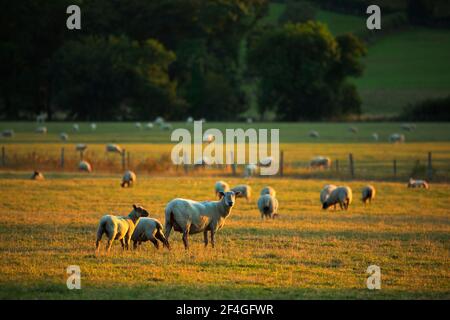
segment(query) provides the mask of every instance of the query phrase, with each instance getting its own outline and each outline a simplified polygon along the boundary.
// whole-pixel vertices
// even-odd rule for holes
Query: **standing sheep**
[[[92,172],[92,167],[90,163],[84,160],[80,162],[78,168],[79,166],[79,170],[84,171],[89,173]]]
[[[76,145],[76,151],[85,151],[87,149],[87,145],[85,144],[80,144],[82,143]]]
[[[358,128],[357,128],[353,126],[352,126],[348,128],[349,132],[354,133],[352,134],[357,134],[358,132]]]
[[[327,157],[319,156],[314,158],[310,161],[310,167],[313,169],[317,169],[315,168],[322,169],[326,169],[331,167],[331,159]]]
[[[314,138],[319,138],[320,136],[319,132],[315,131],[316,130],[311,130],[308,134],[309,137]]]
[[[322,205],[323,205],[328,198],[330,196],[331,192],[337,188],[337,186],[332,184],[329,184],[324,186],[320,193],[320,201]],[[334,209],[336,209],[336,205],[334,205]]]
[[[97,232],[96,247],[97,253],[99,249],[99,244],[101,240],[103,233],[108,237],[108,242],[105,250],[109,253],[111,247],[114,240],[119,240],[124,250],[129,248],[131,237],[135,228],[136,221],[141,217],[147,217],[149,214],[143,207],[133,204],[133,209],[128,216],[120,216],[106,215],[101,218],[99,224]]]
[[[271,197],[276,197],[276,193],[275,189],[269,186],[264,187],[261,191],[260,194],[262,196],[267,194],[273,196]]]
[[[229,184],[223,181],[216,181],[214,189],[215,189],[215,194],[217,198],[218,196],[220,200],[221,195],[226,192],[230,191],[230,189]]]
[[[122,149],[119,145],[115,144],[107,144],[106,149],[107,152],[110,152],[122,154]]]
[[[48,130],[47,131],[47,127],[43,126],[36,128],[35,132],[41,134],[47,134]]]
[[[45,179],[44,175],[40,172],[38,171],[34,171],[32,176],[31,177],[32,180],[39,180],[37,181],[45,180]]]
[[[91,123],[90,126],[92,131],[94,131],[98,128],[97,127],[96,123]]]
[[[352,201],[352,189],[346,186],[340,186],[333,190],[329,196],[325,201],[323,204],[323,209],[327,209],[331,206],[337,204],[339,204],[342,211],[343,209],[347,210]]]
[[[235,202],[235,197],[240,194],[231,191],[227,192],[222,192],[220,201],[212,201],[198,202],[191,200],[177,198],[168,203],[165,210],[165,236],[168,241],[172,228],[176,231],[183,233],[183,240],[186,251],[189,247],[188,240],[188,234],[204,233],[204,242],[206,247],[208,243],[208,239],[207,232],[210,231],[211,235],[211,244],[214,249],[215,242],[214,237],[216,232],[222,228],[226,219],[230,215]]]
[[[278,200],[273,196],[269,194],[265,194],[260,196],[257,203],[258,208],[261,214],[261,219],[267,218],[271,218],[273,219],[278,215],[277,210],[278,212]]]
[[[140,122],[136,122],[135,124],[135,128],[139,129],[140,131],[142,128],[142,126]]]
[[[371,203],[371,202],[375,197],[376,193],[376,189],[371,185],[366,185],[368,186],[363,187],[362,192],[362,201],[365,205],[367,202]]]
[[[379,139],[379,135],[376,133],[372,133],[372,138],[374,141],[378,141]]]
[[[230,190],[238,194],[240,195],[238,196],[235,197],[237,198],[244,198],[248,201],[246,202],[250,201],[251,197],[251,187],[248,185],[238,185],[234,187]]]
[[[127,170],[124,174],[122,180],[121,187],[125,187],[125,185],[128,187],[133,186],[136,181],[137,180],[136,175],[133,171]]]
[[[423,180],[416,180],[412,178],[410,178],[407,186],[409,187],[407,188],[420,188],[429,189],[429,185],[427,181]]]
[[[69,137],[67,133],[62,132],[60,135],[61,142],[62,141],[68,141]]]
[[[389,142],[394,143],[401,143],[405,142],[405,136],[402,134],[395,133],[389,136]]]
[[[257,173],[258,167],[257,165],[253,164],[248,164],[247,166],[246,164],[244,171],[244,175],[245,177],[249,177],[253,176]]]
[[[9,129],[2,131],[1,136],[7,138],[12,138],[14,135],[14,131],[12,129]]]
[[[134,241],[133,242],[133,247],[135,250],[139,244],[140,246],[142,242],[151,241],[156,248],[159,249],[159,244],[158,240],[166,247],[170,250],[170,245],[164,235],[162,231],[163,227],[159,220],[152,218],[146,217],[142,217],[137,221],[136,226],[130,240]]]

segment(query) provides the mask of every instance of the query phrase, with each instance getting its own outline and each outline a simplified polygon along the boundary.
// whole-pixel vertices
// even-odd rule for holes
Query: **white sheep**
[[[2,137],[9,138],[13,137],[15,133],[14,132],[12,129],[6,129],[8,130],[3,130],[1,134]]]
[[[92,172],[92,167],[90,163],[84,160],[82,162],[81,160],[78,166],[79,170],[84,171],[89,173]]]
[[[372,133],[372,135],[371,136],[374,141],[378,141],[379,139],[379,135],[376,133]]]
[[[252,124],[253,122],[253,118],[249,117],[246,119],[246,121],[248,124]]]
[[[372,185],[367,185],[362,188],[362,201],[365,205],[367,202],[371,203],[371,202],[374,198],[375,200],[376,190]]]
[[[142,129],[142,126],[140,122],[136,122],[135,124],[135,128],[140,129]]]
[[[186,121],[187,124],[192,124],[194,121],[193,117],[188,117]]]
[[[204,157],[199,158],[194,161],[194,165],[198,167],[199,166],[204,166],[212,164],[212,160],[208,157],[206,156],[202,156]]]
[[[357,128],[353,126],[352,126],[348,128],[349,132],[353,133],[354,134],[358,133],[358,128]]]
[[[259,160],[259,166],[262,167],[270,167],[273,161],[274,161],[273,157],[266,157]]]
[[[273,196],[269,194],[265,194],[260,196],[257,203],[258,208],[261,214],[261,219],[267,218],[271,218],[273,219],[278,216],[278,200]]]
[[[72,127],[74,132],[78,132],[79,130],[79,125],[75,123],[74,125],[73,123],[73,127]]]
[[[339,204],[342,211],[344,209],[347,210],[352,201],[352,189],[346,186],[340,186],[333,190],[329,196],[325,201],[323,204],[323,209],[326,209],[333,205],[338,204]]]
[[[98,128],[97,127],[96,123],[91,123],[90,126],[92,131],[94,131]]]
[[[258,167],[257,165],[253,164],[249,164],[245,166],[244,171],[244,175],[245,177],[249,177],[253,176],[257,173]]]
[[[146,129],[149,130],[153,129],[154,127],[153,123],[150,122],[146,124]]]
[[[401,129],[406,130],[404,131],[408,131],[410,132],[415,130],[416,129],[416,125],[414,124],[404,123],[401,125]]]
[[[412,178],[410,178],[407,187],[410,188],[420,188],[429,189],[429,185],[427,181],[423,180],[416,180]]]
[[[333,190],[337,188],[337,186],[332,184],[328,184],[324,186],[320,193],[320,201],[322,205],[323,205],[330,195]],[[334,209],[336,209],[336,207],[334,204]]]
[[[122,180],[121,187],[125,187],[125,185],[128,187],[132,186],[137,180],[136,175],[133,171],[127,170],[124,174]]]
[[[223,193],[230,191],[230,187],[229,184],[224,181],[217,181],[215,184],[214,188],[216,197],[220,197]]]
[[[69,137],[67,133],[63,132],[61,134],[60,132],[60,137],[61,141],[68,141]]]
[[[36,122],[39,123],[44,123],[47,118],[47,114],[45,113],[40,113],[40,114],[36,116]]]
[[[119,145],[115,144],[107,144],[106,147],[106,151],[109,152],[122,154],[123,150],[122,149]]]
[[[37,127],[35,131],[36,133],[43,134],[47,134],[48,130],[47,131],[47,127],[43,126],[39,127]]]
[[[250,186],[249,185],[241,184],[243,185],[238,185],[230,189],[232,191],[239,194],[240,195],[235,197],[237,198],[244,198],[248,201],[246,202],[250,201],[252,191]]]
[[[309,130],[308,136],[312,138],[319,138],[320,136],[319,132],[315,131],[316,130],[311,130],[310,132]]]
[[[206,247],[208,243],[208,239],[207,232],[210,231],[211,235],[211,244],[213,248],[215,244],[214,236],[217,231],[223,227],[226,219],[230,214],[235,203],[236,194],[232,191],[221,194],[221,199],[217,201],[210,201],[200,202],[178,198],[171,201],[167,204],[165,211],[165,236],[168,241],[172,228],[176,231],[183,233],[183,240],[186,251],[189,247],[188,240],[188,235],[204,232],[204,242]]]
[[[331,159],[327,157],[319,156],[317,156],[310,161],[310,167],[314,169],[327,169],[331,167]]]
[[[85,151],[87,149],[87,145],[85,144],[80,143],[76,145],[76,151]]]
[[[108,238],[108,242],[106,246],[106,251],[109,252],[111,247],[114,240],[118,240],[121,242],[122,248],[128,250],[132,234],[133,234],[136,222],[140,217],[146,217],[149,215],[147,211],[143,207],[133,204],[133,210],[126,216],[122,216],[104,215],[100,220],[97,232],[96,247],[97,253],[99,249],[99,244],[104,233]]]
[[[31,177],[32,180],[45,180],[45,179],[44,175],[40,172],[38,171],[34,171],[32,176]]]
[[[394,143],[401,143],[405,142],[405,136],[402,134],[394,133],[389,136],[389,142]]]
[[[137,222],[133,233],[131,239],[133,242],[133,248],[136,249],[142,242],[151,241],[156,248],[159,249],[159,244],[158,240],[166,247],[170,250],[170,245],[163,233],[163,226],[159,220],[153,218],[145,217],[140,217]]]
[[[170,130],[172,129],[172,125],[168,123],[163,123],[163,125],[162,123],[160,127],[161,129],[162,130]]]
[[[276,193],[275,189],[269,186],[264,187],[261,191],[260,194],[262,196],[267,194],[273,196],[271,197],[276,197]]]
[[[212,142],[215,140],[215,136],[211,134],[206,135],[203,139],[203,142],[211,143]]]

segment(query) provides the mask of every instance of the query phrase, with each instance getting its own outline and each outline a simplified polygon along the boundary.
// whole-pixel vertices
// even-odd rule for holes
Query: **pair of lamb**
[[[331,184],[329,185],[325,185],[320,194],[320,200],[322,204],[322,209],[327,209],[331,206],[335,206],[333,207],[336,208],[336,204],[339,204],[341,210],[348,210],[349,206],[352,201],[352,189],[347,186],[336,186]],[[375,198],[376,191],[374,187],[370,185],[368,185],[362,188],[362,200],[364,204],[369,203]]]

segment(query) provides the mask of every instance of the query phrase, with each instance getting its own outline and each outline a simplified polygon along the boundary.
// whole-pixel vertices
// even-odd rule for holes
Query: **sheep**
[[[136,175],[133,171],[127,170],[124,174],[122,180],[121,187],[125,187],[126,184],[128,188],[129,187],[132,186],[136,181],[137,180]]]
[[[96,123],[91,123],[90,126],[92,131],[94,131],[98,128],[97,127]]]
[[[63,132],[61,134],[60,132],[60,137],[61,141],[68,141],[69,137],[67,133]]]
[[[251,198],[251,187],[248,185],[238,185],[234,187],[230,190],[236,193],[239,192],[239,196],[236,196],[236,198],[244,198],[249,202]]]
[[[149,130],[153,129],[154,126],[153,123],[150,122],[146,124],[146,129]]]
[[[43,134],[47,134],[47,131],[48,133],[47,127],[43,126],[39,127],[38,126],[35,130],[36,133]]]
[[[245,177],[249,177],[255,175],[257,173],[257,169],[258,169],[257,165],[253,164],[249,164],[245,166],[244,171],[244,175]]]
[[[87,145],[85,144],[80,144],[82,143],[76,145],[76,151],[85,151],[87,149]]]
[[[204,243],[206,248],[208,244],[208,239],[207,232],[210,231],[211,237],[211,244],[214,249],[215,243],[214,236],[216,232],[222,228],[226,219],[230,215],[235,202],[235,197],[240,194],[229,191],[221,194],[221,199],[217,201],[208,201],[200,202],[179,198],[171,200],[167,205],[165,209],[165,236],[168,241],[172,228],[176,231],[183,233],[182,239],[186,250],[189,248],[188,239],[188,235],[203,232],[204,236]]]
[[[221,194],[225,193],[226,192],[230,191],[230,189],[229,184],[223,181],[217,181],[215,184],[214,188],[216,197],[219,197],[220,199]]]
[[[36,122],[39,123],[44,123],[47,118],[47,114],[46,113],[42,113],[36,116]]]
[[[410,178],[407,187],[410,188],[422,188],[429,189],[429,185],[427,181],[423,180],[416,180],[412,178]]]
[[[206,119],[205,118],[201,118],[199,121],[202,123],[206,123]]]
[[[273,157],[268,157],[260,159],[259,164],[260,167],[270,167],[273,161]]]
[[[203,142],[211,143],[212,142],[215,140],[215,136],[211,134],[206,135],[203,139]]]
[[[142,242],[151,241],[156,248],[159,249],[159,244],[158,240],[163,243],[163,247],[167,247],[170,251],[170,245],[163,233],[163,226],[159,220],[153,218],[145,217],[141,217],[137,222],[133,233],[132,234],[131,239],[133,242],[133,249],[136,249]]]
[[[108,237],[108,241],[106,247],[107,254],[109,252],[111,247],[114,240],[120,240],[123,250],[128,250],[132,234],[135,228],[136,221],[141,217],[146,217],[150,214],[143,207],[133,204],[133,209],[128,216],[121,216],[105,215],[100,219],[98,228],[97,232],[96,245],[96,252],[100,251],[99,250],[99,246],[103,233]]]
[[[358,133],[358,128],[351,126],[353,127],[350,127],[348,128],[349,132],[353,133],[354,134]]]
[[[74,123],[72,127],[74,132],[78,132],[79,130],[79,125],[75,123],[75,125]]]
[[[37,181],[45,180],[45,179],[44,175],[40,172],[38,171],[34,171],[32,176],[31,177],[32,180],[39,180]]]
[[[140,129],[142,129],[142,126],[140,122],[136,122],[135,124],[135,128]]]
[[[378,141],[379,139],[379,135],[376,133],[372,133],[372,135],[371,136],[374,141]]]
[[[367,202],[371,203],[371,202],[375,197],[376,193],[376,190],[372,185],[368,185],[362,188],[362,201],[365,205]]]
[[[405,136],[402,134],[394,133],[389,136],[389,142],[394,143],[401,143],[405,142]]]
[[[246,119],[246,121],[248,124],[252,124],[253,122],[253,118],[249,117]]]
[[[188,117],[186,121],[187,124],[192,124],[194,121],[193,117]]]
[[[346,186],[340,186],[333,190],[329,196],[325,201],[323,204],[323,209],[327,209],[331,206],[337,204],[339,204],[342,211],[343,209],[347,210],[352,201],[352,189]]]
[[[310,132],[309,130],[308,136],[312,138],[319,138],[320,136],[319,132],[315,131],[316,130],[311,130]]]
[[[405,123],[401,125],[401,129],[406,130],[404,131],[408,131],[410,132],[415,130],[416,129],[416,125],[415,124],[411,124]]]
[[[157,117],[154,122],[155,124],[160,126],[166,121],[161,117]]]
[[[160,127],[161,129],[162,130],[170,130],[172,129],[172,125],[168,123],[163,123],[163,125],[162,123]]]
[[[80,162],[78,166],[79,170],[84,171],[89,173],[92,172],[92,167],[90,163],[84,160]]]
[[[320,201],[323,206],[324,203],[328,198],[333,190],[337,188],[337,186],[332,184],[329,184],[324,186],[320,193]],[[334,209],[336,209],[336,207],[334,204]]]
[[[122,149],[119,145],[115,144],[107,144],[106,147],[106,151],[109,152],[117,153],[122,154],[123,150]]]
[[[203,167],[207,165],[212,164],[212,160],[208,157],[206,156],[202,156],[204,157],[198,158],[198,159],[194,161],[194,166],[198,167],[201,166]]]
[[[278,212],[278,200],[273,196],[269,194],[265,194],[260,196],[257,203],[258,208],[261,214],[261,219],[267,218],[271,218],[273,219],[278,215],[277,210]]]
[[[267,186],[263,188],[260,193],[260,196],[266,195],[267,194],[273,196],[271,197],[276,197],[276,193],[275,189],[269,186]]]
[[[14,136],[15,133],[14,132],[12,129],[8,129],[3,131],[2,130],[1,136],[6,138],[10,138]]]
[[[313,158],[310,162],[310,167],[314,169],[317,168],[322,169],[322,168],[326,169],[330,167],[331,167],[331,159],[327,157],[320,156]]]

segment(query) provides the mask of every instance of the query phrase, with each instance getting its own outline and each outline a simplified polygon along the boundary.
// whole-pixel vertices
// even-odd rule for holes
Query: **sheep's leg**
[[[339,202],[339,204],[341,211],[343,210],[343,206],[342,202]]]
[[[159,245],[158,241],[154,238],[150,238],[152,239],[149,239],[153,244],[157,250],[158,248],[159,250]]]
[[[211,245],[213,249],[215,246],[215,233],[214,229],[212,229],[210,230],[211,236]]]
[[[160,229],[158,229],[155,235],[156,239],[160,240],[163,244],[163,246],[166,246],[170,251],[170,245],[166,238],[165,238],[163,233],[162,233]]]
[[[138,243],[135,239],[133,242],[133,249],[136,250],[138,245]]]
[[[206,248],[208,244],[208,237],[207,230],[205,230],[204,233],[204,242]]]
[[[166,222],[165,227],[164,236],[166,240],[168,240],[172,229],[172,225],[170,223]]]
[[[188,237],[189,231],[188,229],[183,232],[183,237],[182,237],[184,245],[186,250],[190,249],[189,248]]]
[[[121,240],[120,238],[120,242],[123,250],[125,250],[125,245],[123,237]]]
[[[114,238],[111,238],[110,240],[109,238],[106,246],[106,252],[109,253],[112,245],[113,241]]]

